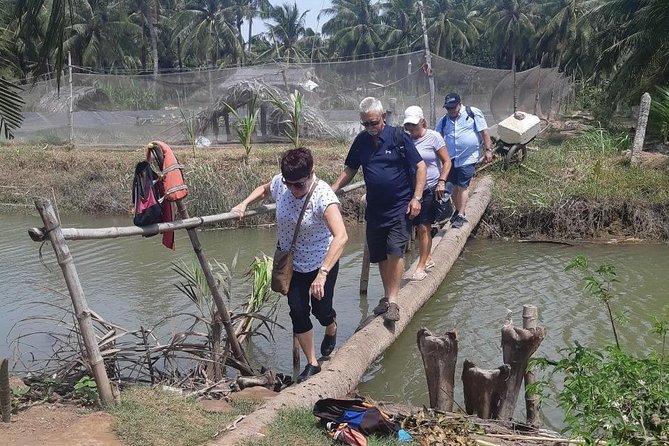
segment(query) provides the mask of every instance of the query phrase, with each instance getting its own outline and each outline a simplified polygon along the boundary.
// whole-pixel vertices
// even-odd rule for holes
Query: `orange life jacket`
[[[160,200],[176,201],[185,198],[188,193],[188,187],[185,183],[182,170],[183,166],[179,164],[170,146],[164,142],[160,141],[153,141],[147,145],[146,154],[147,161],[155,160],[160,171],[158,174],[162,182],[162,189],[163,195]]]

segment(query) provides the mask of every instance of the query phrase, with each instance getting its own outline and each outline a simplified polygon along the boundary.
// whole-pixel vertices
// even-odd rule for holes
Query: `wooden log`
[[[218,283],[214,277],[209,264],[205,256],[196,231],[193,227],[186,230],[192,245],[204,274],[209,288],[217,308],[217,315],[220,319],[226,332],[228,342],[234,357],[241,365],[239,370],[242,374],[249,376],[255,374],[236,335],[232,324],[230,315],[218,288]],[[180,217],[185,220],[189,218],[188,212],[185,204],[183,200],[177,200],[176,204]],[[215,374],[218,381],[222,375],[219,369]],[[214,357],[214,361],[218,363],[220,369],[220,363],[219,358]],[[214,356],[218,353],[214,349]]]
[[[167,223],[161,223],[142,227],[134,226],[118,227],[96,228],[62,228],[62,234],[65,240],[78,240],[107,239],[140,235],[144,236],[148,236],[181,229],[188,229],[203,226],[213,225],[228,220],[235,220],[239,218],[238,214],[231,212],[227,212],[219,214],[182,219]],[[245,217],[261,214],[274,211],[276,207],[275,203],[260,206],[246,212]],[[44,228],[31,228],[28,232],[33,241],[40,242],[46,240],[47,235]],[[346,193],[364,186],[364,182],[361,181],[347,186],[338,191],[338,195]]]
[[[276,382],[275,374],[271,370],[267,370],[263,375],[247,376],[241,376],[236,379],[236,383],[240,390],[249,387],[255,387],[260,386],[269,389],[273,390]]]
[[[74,311],[85,347],[88,364],[95,380],[102,405],[111,404],[114,400],[111,387],[95,335],[91,314],[86,301],[83,289],[79,280],[73,258],[63,236],[60,225],[51,202],[47,199],[37,199],[35,204],[44,224],[45,233],[50,239],[58,263],[61,268],[72,302]]]
[[[462,379],[466,413],[470,415],[476,413],[479,418],[486,419],[493,418],[497,408],[500,404],[500,400],[504,397],[506,389],[506,381],[509,377],[511,368],[508,364],[504,364],[496,369],[492,370],[486,370],[479,368],[471,361],[466,359],[463,365]]]
[[[434,337],[427,328],[421,328],[417,333],[417,342],[422,358],[427,380],[430,404],[430,408],[451,412],[453,408],[454,383],[458,349],[457,335],[455,331],[448,331],[445,337]]]
[[[636,129],[631,155],[631,164],[638,164],[643,147],[651,102],[651,96],[647,92],[642,95],[639,111],[639,114]]]
[[[11,420],[11,392],[9,380],[8,360],[5,358],[0,361],[0,412],[2,415],[2,421],[8,424]]]
[[[523,380],[529,359],[539,346],[545,335],[545,328],[541,327],[534,329],[526,329],[513,327],[510,317],[504,325],[501,331],[502,342],[503,360],[505,364],[509,364],[511,368],[511,373],[506,385],[506,394],[500,403],[499,408],[493,413],[493,417],[502,420],[510,420],[513,416],[517,399]]]
[[[410,322],[414,314],[435,292],[458,257],[469,235],[483,214],[490,200],[492,191],[492,180],[486,175],[473,184],[466,211],[468,221],[457,231],[447,231],[441,240],[434,248],[433,254],[436,264],[426,279],[419,281],[406,281],[399,292],[398,303],[400,310],[400,319],[390,328],[384,324],[382,317],[376,317],[349,338],[327,362],[323,363],[321,372],[313,376],[300,385],[292,386],[284,390],[276,397],[266,402],[257,410],[236,425],[236,429],[226,431],[210,445],[230,446],[247,442],[257,437],[274,418],[280,409],[312,407],[318,399],[340,397],[354,390],[371,363],[398,337]]]
[[[538,395],[529,393],[527,388],[536,382],[535,376],[532,369],[527,369],[524,376],[525,392],[526,418],[526,424],[535,427],[539,427],[540,423],[539,415],[540,405],[540,401]],[[538,312],[537,307],[532,305],[523,305],[523,328],[528,330],[537,328]]]

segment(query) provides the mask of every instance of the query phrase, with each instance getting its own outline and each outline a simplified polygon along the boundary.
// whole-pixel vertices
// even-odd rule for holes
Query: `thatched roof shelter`
[[[110,100],[106,93],[96,87],[86,86],[73,87],[73,111],[87,111],[106,110],[110,109]],[[69,92],[54,90],[41,97],[37,106],[37,111],[48,112],[69,112],[70,98]]]

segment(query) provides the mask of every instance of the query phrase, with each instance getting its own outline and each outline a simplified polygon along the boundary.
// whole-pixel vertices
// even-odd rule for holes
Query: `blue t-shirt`
[[[375,147],[372,136],[365,132],[361,132],[354,140],[345,161],[346,166],[356,171],[362,166],[367,195],[366,219],[369,225],[382,226],[398,216],[405,214],[409,202],[414,194],[414,187],[409,172],[410,167],[415,167],[422,159],[415,147],[410,136],[403,131],[405,150],[405,157],[400,156],[395,140],[396,128],[386,124],[379,136],[379,145]]]
[[[436,126],[436,130],[441,133],[444,138],[450,156],[453,161],[453,166],[458,167],[477,163],[480,156],[479,149],[482,139],[479,132],[488,128],[487,124],[480,109],[473,107],[469,107],[474,115],[473,120],[467,113],[466,108],[463,104],[457,117],[454,121],[446,114],[439,120]]]

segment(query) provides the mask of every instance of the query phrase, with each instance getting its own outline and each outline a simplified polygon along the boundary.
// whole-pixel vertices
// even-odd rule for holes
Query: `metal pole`
[[[83,289],[80,282],[72,256],[63,236],[60,225],[51,202],[46,199],[39,199],[34,202],[41,217],[55,253],[58,263],[62,270],[72,302],[75,314],[86,350],[88,362],[95,379],[102,404],[108,404],[114,401],[111,387],[95,335],[91,313],[87,305]]]
[[[71,53],[72,52],[68,51],[68,59],[69,81],[70,92],[69,111],[69,122],[70,132],[69,141],[70,145],[74,145],[74,138],[73,115],[73,81],[72,68]]]
[[[421,21],[423,33],[425,51],[426,67],[430,92],[430,120],[429,127],[433,128],[436,124],[435,95],[435,88],[431,62],[431,55],[429,50],[427,30],[426,20],[425,18],[423,4],[422,0],[417,2],[421,17]]]

